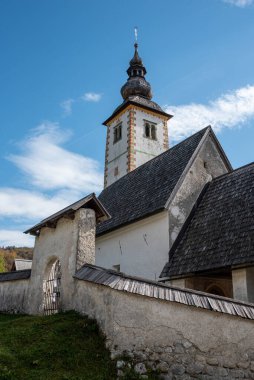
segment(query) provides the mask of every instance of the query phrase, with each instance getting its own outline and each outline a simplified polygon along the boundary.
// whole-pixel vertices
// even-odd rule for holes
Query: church
[[[146,80],[146,69],[139,55],[137,42],[134,44],[134,54],[127,71],[128,79],[121,89],[123,101],[103,123],[107,130],[105,157],[104,188],[97,198],[94,193],[46,219],[24,232],[37,236],[35,246],[39,244],[40,232],[43,227],[56,228],[58,215],[67,215],[68,211],[87,207],[88,202],[96,211],[95,265],[117,272],[182,288],[187,288],[248,302],[254,302],[254,163],[234,170],[211,127],[206,125],[202,130],[169,149],[171,115],[166,113],[152,98],[151,86]]]

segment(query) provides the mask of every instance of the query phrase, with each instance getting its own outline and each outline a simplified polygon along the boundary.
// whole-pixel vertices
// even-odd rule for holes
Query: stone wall
[[[206,183],[210,182],[212,179],[228,172],[226,165],[212,137],[208,135],[195,159],[185,176],[181,186],[177,188],[177,192],[169,205],[169,250],[170,250],[197,200]]]
[[[223,379],[236,379],[241,378],[254,379],[254,321],[226,314],[206,310],[193,306],[187,306],[176,302],[166,301],[111,289],[106,286],[96,284],[85,281],[76,280],[75,289],[75,301],[74,306],[77,311],[96,319],[107,338],[107,344],[111,351],[114,358],[118,358],[117,364],[120,377],[131,362],[136,371],[145,377],[149,371],[155,371],[161,379],[169,380],[192,379],[214,380]],[[131,359],[126,360],[126,356]]]
[[[24,280],[4,281],[0,281],[0,312],[9,313],[26,313],[27,309],[27,299],[29,287],[29,279],[22,279]]]
[[[29,305],[27,311],[30,314],[39,314],[43,313],[43,281],[46,280],[52,265],[56,260],[60,260],[61,270],[61,281],[60,298],[61,306],[62,310],[71,309],[74,295],[74,282],[73,277],[77,269],[85,263],[92,263],[94,259],[95,245],[95,228],[96,220],[94,210],[80,208],[75,214],[74,219],[62,218],[58,221],[56,228],[51,228],[45,227],[41,229],[40,234],[36,239],[35,243],[33,260],[31,277],[30,281],[31,283],[29,295]]]

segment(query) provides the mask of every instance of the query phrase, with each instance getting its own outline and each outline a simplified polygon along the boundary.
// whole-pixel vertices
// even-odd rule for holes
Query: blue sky
[[[0,97],[1,135],[0,172],[0,245],[32,245],[34,241],[21,232],[50,214],[93,191],[98,193],[102,187],[106,130],[102,123],[121,102],[120,89],[127,79],[126,70],[133,54],[134,26],[138,26],[139,52],[148,70],[147,79],[152,85],[154,100],[175,116],[169,123],[169,138],[172,145],[207,125],[212,125],[225,151],[235,168],[253,161],[254,117],[254,0],[176,0],[107,1],[63,0],[2,0],[0,4],[0,42],[1,49],[0,72]]]

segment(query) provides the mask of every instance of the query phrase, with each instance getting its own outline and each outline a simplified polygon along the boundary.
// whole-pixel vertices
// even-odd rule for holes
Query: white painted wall
[[[120,271],[131,275],[138,276],[154,280],[158,278],[164,265],[168,259],[169,243],[168,218],[167,210],[122,228],[96,238],[96,253],[95,264],[110,269],[114,269],[113,266],[120,264]]]
[[[136,120],[135,119],[136,127],[136,155],[135,153],[136,161],[136,165],[137,167],[143,164],[158,155],[164,152],[166,150],[163,146],[164,141],[163,132],[163,124],[162,119],[158,116],[156,116],[146,112],[145,110],[141,110],[137,109],[135,114]],[[145,137],[145,120],[152,123],[156,123],[156,134],[157,140],[152,140]]]
[[[109,137],[108,158],[108,162],[107,166],[108,170],[107,179],[107,186],[108,186],[127,173],[127,152],[128,140],[127,136],[128,118],[127,116],[130,111],[126,111],[109,126]],[[122,122],[122,139],[115,143],[113,143],[114,139],[114,127]],[[117,166],[119,174],[116,176],[114,175],[114,171]]]

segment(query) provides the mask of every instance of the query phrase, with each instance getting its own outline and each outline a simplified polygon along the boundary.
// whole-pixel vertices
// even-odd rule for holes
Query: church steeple
[[[138,53],[138,45],[136,42],[134,45],[135,51],[133,57],[129,63],[130,65],[127,71],[129,77],[127,81],[121,89],[121,94],[124,100],[128,99],[130,96],[137,95],[141,96],[150,100],[152,97],[152,93],[150,84],[146,81],[145,76],[147,71]]]
[[[121,89],[123,101],[103,124],[107,127],[107,136],[105,158],[104,186],[106,187],[144,163],[168,149],[168,131],[167,122],[172,116],[163,111],[161,107],[152,100],[152,93],[150,84],[147,82],[145,76],[147,71],[138,52],[138,46],[137,41],[134,45],[134,55],[129,64],[129,68],[127,69],[128,79]]]

